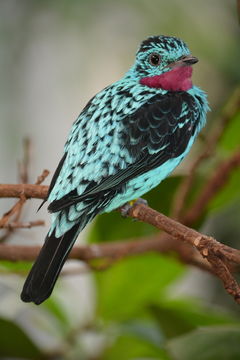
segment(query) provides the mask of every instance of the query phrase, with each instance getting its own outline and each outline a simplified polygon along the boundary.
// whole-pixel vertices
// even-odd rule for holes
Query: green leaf
[[[220,148],[228,152],[233,152],[238,146],[239,148],[239,143],[240,123],[240,110],[234,117],[224,132],[224,133],[219,144]]]
[[[238,321],[228,314],[222,312],[218,309],[213,309],[209,307],[204,306],[200,306],[196,301],[184,300],[172,300],[166,299],[165,302],[162,298],[159,303],[151,306],[150,309],[164,334],[168,338],[170,338],[178,336],[193,330],[198,327],[202,326],[224,324],[236,324]]]
[[[37,347],[27,335],[18,325],[11,321],[0,317],[0,357],[7,357],[11,358],[15,357],[17,358],[32,359],[36,359],[43,358],[43,355],[39,348]]]
[[[240,359],[240,326],[212,326],[210,327],[200,328],[186,335],[181,336],[168,342],[167,347],[175,360],[236,360]]]
[[[120,324],[119,328],[121,333],[121,335],[129,335],[137,337],[158,347],[163,344],[164,339],[160,330],[154,319],[144,314],[141,319],[138,317],[132,319],[126,322]]]
[[[237,169],[233,171],[231,175],[229,180],[220,192],[212,199],[208,205],[208,209],[213,211],[218,210],[221,208],[225,207],[234,201],[236,201],[240,199],[240,185],[239,187],[240,181],[240,172],[238,168]]]
[[[178,278],[183,273],[184,267],[174,259],[172,259],[155,254],[146,254],[139,256],[125,259],[104,272],[95,274],[97,281],[99,298],[98,301],[98,311],[100,316],[107,320],[125,320],[130,318],[139,311],[143,310],[151,302],[155,299],[159,298],[169,284]]]
[[[133,360],[148,359],[155,360],[153,359],[164,360],[171,360],[166,351],[162,348],[155,346],[151,343],[146,341],[141,338],[129,335],[123,335],[118,337],[116,342],[112,346],[107,349],[101,358],[105,360]]]

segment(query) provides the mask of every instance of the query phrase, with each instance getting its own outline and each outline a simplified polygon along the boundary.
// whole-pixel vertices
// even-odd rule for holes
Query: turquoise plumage
[[[41,252],[26,281],[21,295],[23,301],[32,301],[38,304],[45,300],[51,293],[59,273],[80,231],[98,214],[111,211],[144,194],[156,186],[169,175],[189,151],[198,133],[205,124],[208,105],[205,93],[191,83],[192,65],[198,60],[191,55],[188,48],[182,40],[174,37],[155,36],[149,38],[142,43],[137,53],[135,63],[121,79],[103,90],[90,100],[73,125],[64,149],[64,154],[52,179],[47,200],[51,203],[48,208],[52,215],[52,224]]]

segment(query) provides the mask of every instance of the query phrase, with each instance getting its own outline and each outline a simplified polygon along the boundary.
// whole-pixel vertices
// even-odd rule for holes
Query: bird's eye
[[[149,63],[153,66],[158,66],[160,64],[161,60],[161,58],[159,54],[157,53],[152,53],[151,55],[150,53],[149,59]]]

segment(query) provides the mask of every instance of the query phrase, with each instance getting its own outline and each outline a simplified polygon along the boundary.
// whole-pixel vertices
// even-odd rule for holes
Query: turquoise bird
[[[64,263],[80,232],[96,215],[116,209],[148,192],[166,178],[188,153],[199,132],[205,124],[208,105],[206,94],[199,88],[192,84],[192,66],[199,60],[191,55],[187,46],[180,38],[165,36],[152,36],[142,42],[137,52],[135,62],[128,72],[118,81],[105,88],[91,99],[74,122],[64,149],[64,153],[52,179],[47,198],[49,204],[48,209],[52,214],[52,224],[40,253],[25,282],[21,296],[23,301],[39,304],[49,297]]]

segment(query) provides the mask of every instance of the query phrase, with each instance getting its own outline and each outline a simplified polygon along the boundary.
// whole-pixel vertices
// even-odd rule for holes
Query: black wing
[[[124,149],[128,151],[134,161],[123,169],[117,171],[116,174],[106,177],[99,183],[90,181],[84,192],[79,196],[76,189],[72,191],[58,200],[52,201],[48,207],[49,211],[54,212],[68,208],[69,206],[82,201],[91,203],[94,199],[101,203],[101,199],[106,202],[106,194],[108,197],[109,201],[119,192],[120,192],[128,181],[151,170],[160,166],[170,159],[180,156],[185,150],[192,136],[195,135],[197,126],[199,123],[199,112],[194,97],[185,92],[174,92],[164,95],[156,95],[146,102],[144,106],[122,120],[123,124],[120,135],[120,140]]]

